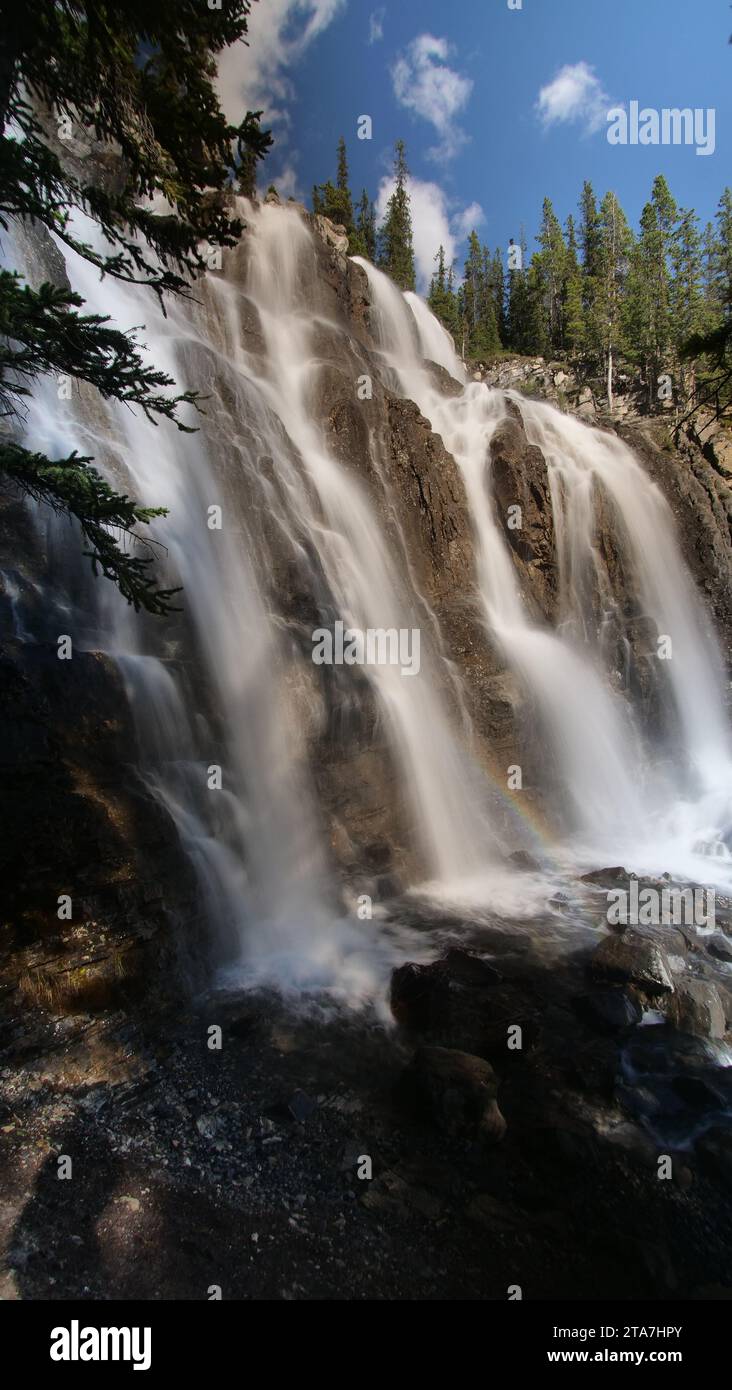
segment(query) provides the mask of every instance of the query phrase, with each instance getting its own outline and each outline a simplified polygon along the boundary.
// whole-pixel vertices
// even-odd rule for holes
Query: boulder
[[[718,960],[727,963],[732,963],[732,942],[722,932],[717,933],[707,941],[707,949],[710,954]]]
[[[425,965],[409,962],[393,970],[391,981],[390,1002],[392,1013],[399,1024],[406,1028],[420,1032],[435,1026],[439,1021],[446,1003],[447,982],[442,974],[434,970],[434,964]]]
[[[626,869],[621,866],[614,866],[589,872],[581,876],[580,882],[602,886],[611,885],[621,887],[626,887],[631,876]]]
[[[405,1093],[422,1115],[448,1136],[482,1140],[489,1143],[497,1143],[505,1136],[506,1122],[496,1102],[498,1081],[491,1065],[483,1059],[467,1053],[441,1047],[423,1047],[418,1050],[404,1074],[403,1083]]]
[[[667,956],[662,946],[653,938],[631,929],[620,936],[615,935],[606,937],[596,950],[589,964],[589,973],[593,978],[604,981],[635,985],[647,995],[669,994],[674,991],[674,985]]]
[[[446,1022],[451,993],[480,991],[500,983],[501,974],[484,959],[462,948],[454,947],[448,949],[442,957],[426,965],[409,962],[393,970],[391,981],[390,1002],[393,1015],[402,1026],[417,1031],[438,1028]]]
[[[703,1172],[708,1176],[724,1183],[727,1188],[732,1181],[732,1130],[721,1126],[715,1126],[705,1132],[696,1142],[695,1151]]]
[[[675,995],[669,1011],[669,1018],[680,1031],[699,1037],[722,1039],[726,1030],[725,1009],[719,992],[715,986],[707,981],[691,978],[685,978],[676,982]]]
[[[592,1026],[605,1033],[619,1033],[640,1023],[643,1011],[640,1001],[620,986],[597,987],[587,994],[579,996],[573,1001],[576,1013]]]

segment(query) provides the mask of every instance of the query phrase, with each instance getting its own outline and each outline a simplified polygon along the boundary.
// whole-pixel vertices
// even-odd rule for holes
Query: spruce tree
[[[732,189],[726,187],[721,197],[716,215],[717,231],[714,248],[712,273],[714,298],[724,318],[732,316]]]
[[[461,316],[458,293],[455,287],[455,275],[454,262],[448,267],[446,287],[446,318],[443,323],[451,334],[457,348],[464,357],[464,347],[461,334]]]
[[[566,266],[563,290],[562,315],[563,319],[564,346],[570,356],[575,356],[580,353],[584,339],[584,320],[582,270],[579,262],[577,238],[574,220],[571,214],[567,217],[566,230]]]
[[[349,229],[353,228],[354,222],[352,199],[349,184],[349,177],[345,139],[341,136],[338,143],[337,168],[337,188],[341,196],[345,219],[344,225]]]
[[[483,304],[483,269],[481,248],[477,234],[473,229],[468,240],[468,256],[465,262],[462,290],[462,308],[465,324],[465,334],[466,354],[470,357],[478,357],[484,354],[483,327],[481,319],[481,312]]]
[[[667,238],[660,224],[657,206],[651,201],[644,206],[640,221],[640,234],[631,252],[627,288],[623,309],[623,330],[630,360],[640,367],[647,388],[649,407],[653,409],[657,378],[668,363],[671,343],[669,292],[670,280],[667,258]]]
[[[239,165],[264,155],[272,138],[260,128],[259,113],[248,113],[236,127],[227,121],[215,92],[216,53],[246,37],[250,0],[235,0],[220,12],[192,0],[152,0],[143,7],[135,0],[34,0],[33,6],[0,5],[5,44],[0,73],[0,227],[35,222],[106,275],[146,285],[159,295],[189,293],[190,280],[205,270],[209,246],[233,246],[243,230],[226,197]],[[176,406],[196,400],[192,393],[170,396],[171,379],[144,363],[133,334],[117,331],[106,318],[82,313],[83,300],[68,289],[45,283],[34,289],[12,270],[0,275],[0,414],[17,420],[39,374],[63,375],[94,385],[103,396],[141,408],[153,421],[163,415],[178,424]],[[136,528],[160,513],[115,492],[93,467],[92,460],[73,453],[53,460],[5,437],[0,444],[0,467],[24,493],[78,520],[93,567],[115,581],[130,603],[154,612],[167,612],[171,592],[156,588],[146,559],[123,542],[141,540]],[[59,122],[87,133],[96,148],[87,162],[59,152]],[[103,232],[110,249],[98,251],[83,241],[71,218],[75,209],[87,215]]]
[[[514,267],[509,262],[508,279],[507,329],[507,344],[515,352],[528,355],[540,351],[541,331],[535,296],[536,287],[526,263],[527,251],[523,226],[519,244],[521,255],[521,267]],[[511,240],[510,247],[515,244]]]
[[[614,362],[622,340],[622,310],[632,242],[631,232],[624,213],[615,194],[609,191],[603,198],[599,213],[599,241],[594,308],[594,320],[606,378],[608,408],[612,412],[613,404]]]
[[[490,284],[493,297],[494,309],[496,323],[499,341],[501,345],[505,344],[506,338],[505,278],[502,258],[500,249],[496,248],[491,261],[490,274]]]
[[[555,214],[551,201],[547,198],[543,202],[541,230],[537,239],[541,250],[532,258],[531,269],[540,316],[542,341],[550,351],[560,351],[563,346],[563,316],[562,312],[566,271],[566,249],[560,224]]]
[[[693,396],[695,388],[695,370],[693,361],[689,362],[683,355],[684,346],[691,336],[702,332],[710,326],[704,292],[703,277],[702,244],[696,216],[691,210],[681,209],[677,228],[673,237],[671,253],[672,271],[670,298],[671,335],[680,383],[681,395],[685,401]]]
[[[352,254],[358,254],[373,262],[376,256],[376,218],[374,205],[364,188],[356,210],[356,230],[354,239],[358,242],[359,249],[352,251]]]
[[[431,310],[455,340],[459,337],[460,327],[452,267],[447,268],[444,248],[441,244],[435,257],[436,269],[432,277],[427,302]]]
[[[362,237],[355,223],[352,196],[350,190],[346,146],[344,138],[340,137],[337,148],[337,171],[335,184],[329,180],[325,184],[313,186],[312,201],[313,213],[327,218],[336,225],[343,227],[349,239],[349,255],[367,255]]]
[[[414,290],[416,285],[412,232],[410,201],[407,185],[409,174],[406,159],[404,142],[400,140],[396,143],[394,168],[395,188],[387,204],[386,215],[379,235],[379,265],[395,282],[403,290]]]
[[[596,198],[591,183],[584,181],[580,201],[579,242],[582,255],[582,282],[583,354],[591,365],[600,365],[599,330],[596,315],[596,299],[598,291],[600,244],[600,230],[599,215]]]
[[[440,243],[435,259],[437,266],[431,280],[427,301],[430,309],[442,322],[445,311],[447,295],[447,277],[444,246]]]
[[[487,246],[483,245],[482,250],[481,318],[483,329],[484,352],[488,354],[496,353],[501,347],[501,342],[497,309],[497,296],[493,276],[493,259]]]
[[[705,307],[708,324],[701,333],[693,334],[681,347],[681,359],[698,364],[695,396],[692,407],[679,425],[700,409],[711,410],[715,417],[728,420],[732,417],[732,190],[725,188],[716,213],[717,232],[705,240],[707,295]]]

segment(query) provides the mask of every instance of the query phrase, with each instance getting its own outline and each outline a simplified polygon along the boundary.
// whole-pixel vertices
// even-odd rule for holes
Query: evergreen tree
[[[540,250],[532,259],[531,276],[535,289],[535,300],[539,311],[541,327],[541,341],[551,351],[560,351],[563,346],[563,305],[566,271],[566,249],[560,224],[555,214],[551,201],[547,197],[543,204],[541,229],[538,238]]]
[[[248,113],[237,127],[227,121],[215,92],[216,53],[246,36],[250,0],[237,0],[217,12],[193,0],[152,0],[143,8],[134,0],[66,0],[35,0],[33,6],[0,5],[5,45],[0,72],[0,226],[5,231],[14,220],[39,224],[106,275],[147,285],[159,295],[189,292],[189,280],[205,270],[208,246],[234,246],[243,226],[231,213],[225,193],[242,162],[262,157],[272,140],[260,127],[258,113]],[[144,363],[134,336],[114,329],[106,318],[80,313],[84,301],[68,289],[45,283],[35,290],[10,270],[0,275],[0,415],[17,418],[38,374],[64,375],[94,385],[103,396],[139,406],[154,420],[163,415],[179,424],[175,410],[180,402],[196,402],[193,393],[169,396],[170,378]],[[78,519],[93,566],[115,581],[129,602],[157,613],[168,611],[171,593],[156,587],[147,560],[124,544],[125,536],[139,542],[137,527],[159,514],[114,491],[92,466],[92,459],[73,454],[52,460],[2,436],[0,466],[22,492]],[[84,162],[58,154],[57,122],[89,131],[101,158]],[[100,226],[110,249],[98,250],[83,242],[71,219],[78,209]],[[116,177],[109,177],[111,155]],[[155,211],[154,196],[165,207]]]
[[[484,245],[482,249],[481,319],[483,325],[484,353],[495,353],[502,347],[497,309],[497,292],[494,280],[493,258],[490,253],[488,247]]]
[[[632,240],[631,232],[624,213],[614,193],[608,191],[603,198],[599,213],[599,239],[596,281],[593,310],[598,345],[601,352],[606,376],[608,407],[611,412],[613,407],[613,377],[615,357],[621,344],[622,330],[622,311]]]
[[[379,236],[379,265],[395,282],[403,290],[415,290],[415,273],[410,202],[407,184],[409,173],[407,165],[404,142],[400,140],[396,143],[394,168],[395,188],[387,204],[386,215]]]
[[[341,136],[338,143],[337,176],[337,188],[342,200],[345,220],[343,224],[349,229],[353,228],[354,222],[352,199],[349,184],[349,177],[345,139]]]
[[[450,264],[447,274],[446,294],[447,316],[444,322],[446,327],[452,336],[461,356],[465,356],[464,345],[462,338],[462,322],[458,291],[455,287],[455,275],[454,264]]]
[[[582,344],[583,354],[591,365],[600,365],[599,339],[599,328],[596,315],[596,302],[600,269],[600,221],[596,198],[591,183],[584,181],[580,201],[579,242],[582,255],[582,305],[583,335]]]
[[[717,235],[705,238],[707,294],[706,307],[708,326],[700,333],[693,334],[681,348],[681,359],[699,365],[693,406],[684,420],[701,408],[710,409],[715,417],[728,419],[732,416],[732,190],[725,188],[716,213]]]
[[[631,253],[627,290],[623,311],[623,330],[630,360],[640,367],[648,392],[649,406],[653,408],[656,380],[668,361],[671,342],[669,292],[670,281],[666,250],[666,237],[659,223],[658,209],[652,201],[644,206],[640,221],[640,235]]]
[[[465,351],[468,357],[478,358],[495,349],[497,335],[495,329],[495,320],[490,324],[485,323],[485,315],[487,298],[482,250],[477,234],[473,229],[468,240],[468,256],[465,262],[461,302],[465,328]]]
[[[562,310],[564,334],[564,346],[571,357],[580,352],[584,341],[584,320],[582,270],[579,262],[577,238],[574,220],[571,214],[567,217],[566,232],[566,255]]]
[[[729,318],[732,314],[732,189],[726,187],[722,195],[716,215],[717,233],[714,247],[712,276],[714,298],[723,316]]]
[[[255,149],[248,146],[243,152],[238,169],[238,190],[240,194],[251,199],[256,198],[256,175],[259,158]]]
[[[540,350],[541,331],[535,296],[535,286],[526,264],[527,251],[523,227],[520,240],[521,263],[520,267],[512,266],[509,260],[508,281],[507,327],[507,345],[515,352],[530,355]],[[511,240],[510,247],[515,244]]]
[[[713,222],[707,222],[701,240],[701,265],[702,287],[706,316],[710,323],[713,322],[718,305],[715,279],[717,246]]]
[[[369,198],[366,190],[364,188],[356,210],[356,236],[360,249],[351,254],[359,254],[374,263],[376,256],[376,217],[374,204]]]
[[[490,280],[494,304],[494,310],[499,339],[501,344],[505,344],[506,338],[505,278],[502,258],[500,249],[496,248],[491,263]]]
[[[350,190],[346,146],[344,138],[340,137],[337,148],[337,171],[335,184],[329,180],[325,184],[313,186],[312,197],[313,213],[327,218],[336,225],[343,227],[349,239],[349,254],[366,255],[363,238],[355,223],[352,196]]]
[[[427,301],[430,310],[444,323],[447,300],[447,274],[445,260],[445,251],[441,243],[435,257],[437,266],[431,280]]]
[[[584,274],[591,279],[599,273],[600,237],[600,222],[596,199],[591,183],[584,181],[580,201],[579,243],[581,251]]]
[[[695,365],[683,357],[683,348],[690,337],[710,327],[708,308],[705,302],[703,279],[702,242],[698,227],[698,220],[692,210],[680,209],[679,222],[673,237],[671,256],[673,272],[670,290],[670,312],[672,341],[679,374],[681,395],[685,400],[693,395],[695,387]]]
[[[454,278],[452,266],[447,269],[444,248],[441,244],[435,257],[437,267],[432,277],[427,301],[431,310],[455,340],[460,344],[461,330],[457,298],[454,287]]]

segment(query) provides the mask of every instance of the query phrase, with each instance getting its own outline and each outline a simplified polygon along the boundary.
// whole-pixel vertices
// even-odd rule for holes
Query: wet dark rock
[[[708,1129],[696,1142],[695,1151],[702,1169],[705,1173],[729,1186],[732,1181],[732,1128],[718,1126]]]
[[[621,865],[589,872],[581,876],[580,881],[585,883],[602,886],[610,885],[616,887],[625,887],[632,876]]]
[[[558,580],[555,535],[546,461],[540,449],[528,442],[521,420],[509,416],[498,425],[491,441],[491,475],[497,512],[505,527],[505,535],[518,568],[530,578],[530,594],[542,615],[551,619],[556,611]],[[521,526],[508,527],[509,508],[518,505],[521,509]]]
[[[439,1022],[448,988],[447,981],[443,974],[435,971],[433,967],[409,962],[393,971],[391,982],[390,1005],[395,1018],[403,1027],[420,1032],[428,1029]]]
[[[726,1031],[725,1011],[719,992],[712,983],[693,978],[681,978],[676,981],[675,993],[669,1009],[669,1016],[680,1031],[704,1038],[721,1039]]]
[[[732,942],[722,933],[716,934],[707,941],[707,951],[715,958],[726,963],[732,963]]]
[[[537,859],[528,852],[524,850],[517,850],[510,854],[509,858],[511,862],[519,868],[529,871],[541,871],[541,865]]]
[[[724,1103],[724,1097],[722,1089],[713,1085],[710,1079],[697,1076],[679,1076],[674,1078],[672,1085],[674,1092],[689,1106],[704,1111],[717,1108]]]
[[[489,988],[500,983],[502,978],[500,972],[485,959],[459,947],[449,948],[441,960],[436,963],[442,974],[447,976],[449,981],[478,988]]]
[[[501,974],[483,958],[461,948],[455,947],[448,949],[441,958],[426,965],[408,963],[394,970],[391,981],[390,1003],[394,1016],[401,1025],[413,1031],[425,1031],[439,1027],[446,1022],[450,1006],[451,993],[463,991],[481,991],[501,983]]]
[[[490,1144],[498,1142],[504,1137],[507,1124],[496,1103],[498,1081],[491,1065],[483,1059],[456,1050],[436,1047],[423,1047],[418,1050],[405,1072],[401,1081],[402,1094],[414,1103],[416,1109],[439,1129],[450,1136],[482,1140]]]
[[[591,976],[596,979],[636,985],[643,992],[652,996],[674,992],[674,984],[666,953],[657,940],[630,928],[621,936],[608,936],[600,944],[594,953],[588,967]]]
[[[634,1026],[640,1022],[643,1011],[642,1003],[629,991],[619,986],[603,988],[599,987],[584,995],[579,996],[573,1001],[576,1011],[586,1021],[603,1032],[618,1033]]]

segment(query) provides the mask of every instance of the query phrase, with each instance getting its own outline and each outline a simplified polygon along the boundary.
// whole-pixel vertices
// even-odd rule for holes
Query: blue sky
[[[664,173],[679,204],[694,207],[704,222],[713,216],[722,188],[732,182],[730,131],[732,116],[732,11],[728,0],[522,0],[518,10],[505,0],[260,0],[250,21],[251,48],[231,51],[221,70],[222,90],[232,117],[247,105],[263,105],[277,141],[263,176],[288,194],[309,198],[311,185],[334,175],[336,138],[346,136],[354,194],[364,186],[384,206],[395,138],[405,138],[411,172],[415,246],[423,278],[440,239],[462,264],[467,231],[474,223],[483,241],[503,249],[524,223],[531,250],[544,196],[550,197],[562,222],[575,208],[583,179],[589,177],[599,195],[612,187],[634,226],[656,173]],[[645,108],[714,108],[715,150],[699,156],[693,145],[610,145],[607,139],[606,109],[635,101]],[[356,139],[357,119],[367,113],[373,120],[373,139]]]

